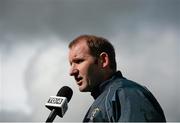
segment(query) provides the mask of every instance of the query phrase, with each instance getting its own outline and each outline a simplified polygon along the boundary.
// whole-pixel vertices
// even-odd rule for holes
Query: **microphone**
[[[63,117],[68,108],[68,105],[67,104],[70,100],[72,96],[73,92],[71,88],[67,86],[63,86],[58,92],[56,96],[50,96],[50,97],[46,104],[45,105],[47,108],[51,110],[51,112],[48,117],[46,121],[47,122],[53,122],[54,118],[55,120],[56,115],[61,116],[59,117]]]

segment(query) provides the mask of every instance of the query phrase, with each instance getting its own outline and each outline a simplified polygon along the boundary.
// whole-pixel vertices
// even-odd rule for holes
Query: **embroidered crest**
[[[96,108],[92,111],[91,115],[90,120],[93,120],[97,113],[101,111],[100,110],[99,108]]]

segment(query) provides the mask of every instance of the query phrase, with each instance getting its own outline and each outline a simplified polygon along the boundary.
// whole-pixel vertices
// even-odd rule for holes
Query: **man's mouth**
[[[82,79],[84,78],[81,77],[75,77],[75,79],[78,85],[80,84]]]

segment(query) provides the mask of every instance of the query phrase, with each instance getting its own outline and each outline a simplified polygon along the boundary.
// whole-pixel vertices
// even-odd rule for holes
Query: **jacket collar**
[[[109,83],[113,81],[116,77],[123,78],[122,73],[119,71],[116,72],[107,80],[103,82],[98,86],[95,88],[94,89],[91,93],[91,96],[95,99],[102,93],[109,84]]]

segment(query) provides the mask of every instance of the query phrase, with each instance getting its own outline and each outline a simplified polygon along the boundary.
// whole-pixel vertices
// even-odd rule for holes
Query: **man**
[[[166,121],[163,111],[159,104],[151,93],[144,87],[138,84],[123,77],[120,71],[117,71],[116,64],[115,56],[115,52],[113,47],[111,43],[106,39],[99,37],[91,35],[82,35],[73,40],[69,45],[69,60],[71,68],[70,69],[70,75],[73,76],[81,92],[91,92],[91,94],[95,100],[91,107],[89,109],[83,121],[86,122],[128,122],[132,121],[145,122],[147,121],[152,122],[159,121],[163,122]]]

